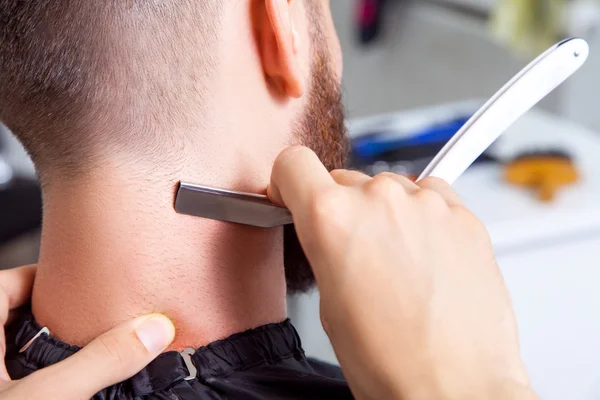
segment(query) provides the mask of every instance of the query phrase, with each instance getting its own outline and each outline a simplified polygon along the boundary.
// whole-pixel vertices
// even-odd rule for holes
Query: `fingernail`
[[[168,347],[174,339],[175,331],[173,324],[168,318],[162,315],[155,315],[144,320],[135,330],[136,334],[141,342],[150,353],[156,353],[160,352]]]

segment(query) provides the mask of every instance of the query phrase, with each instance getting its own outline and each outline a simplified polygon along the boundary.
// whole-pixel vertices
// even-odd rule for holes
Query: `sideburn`
[[[296,133],[297,138],[301,144],[310,148],[314,151],[329,171],[346,167],[348,158],[349,144],[346,135],[344,112],[341,94],[340,86],[335,77],[332,64],[324,51],[319,51],[315,58],[312,68],[313,74],[307,107]],[[305,293],[315,285],[315,278],[309,262],[299,242],[294,225],[284,227],[284,262],[288,293]],[[323,50],[328,47],[316,44],[315,48]]]

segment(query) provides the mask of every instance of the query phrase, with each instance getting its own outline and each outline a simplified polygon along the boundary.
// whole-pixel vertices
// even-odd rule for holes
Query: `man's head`
[[[279,151],[287,145],[303,144],[313,148],[329,169],[342,167],[347,156],[340,95],[341,55],[327,0],[30,0],[26,1],[0,0],[0,118],[21,140],[32,157],[44,186],[50,187],[63,180],[75,179],[106,165],[123,165],[149,175],[156,173],[178,179],[202,179],[201,183],[236,189],[256,190],[267,182],[270,165]],[[286,233],[286,264],[290,288],[305,289],[313,277],[307,268],[293,231]]]

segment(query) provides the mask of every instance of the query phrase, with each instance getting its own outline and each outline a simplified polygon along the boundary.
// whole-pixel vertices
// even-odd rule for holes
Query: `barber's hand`
[[[535,398],[520,356],[516,323],[508,293],[495,260],[489,236],[481,222],[468,211],[448,184],[438,179],[426,179],[416,184],[405,178],[394,174],[382,174],[372,178],[358,172],[342,170],[328,172],[312,151],[302,147],[294,147],[284,151],[275,162],[268,193],[272,201],[290,208],[301,244],[313,268],[321,296],[321,318],[349,384],[357,397],[379,399],[523,399]]]
[[[17,268],[0,271],[0,349],[3,361],[6,352],[6,347],[4,331],[4,326],[12,320],[16,315],[21,307],[30,302],[33,283],[36,270],[36,265],[30,265]],[[10,380],[4,362],[0,363],[0,382]]]
[[[168,347],[174,338],[175,330],[173,325],[167,317],[158,313],[138,318],[120,325],[100,336],[68,359],[38,371],[18,381],[11,381],[2,362],[0,381],[0,400],[9,399],[61,399],[72,400],[88,399],[101,390],[131,377],[141,370]],[[0,272],[0,316],[5,323],[10,310],[29,301],[32,283],[36,267],[23,267]],[[5,352],[5,341],[2,333],[2,351]]]

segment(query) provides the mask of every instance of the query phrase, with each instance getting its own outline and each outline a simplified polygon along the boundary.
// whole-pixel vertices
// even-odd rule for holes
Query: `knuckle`
[[[348,212],[348,200],[343,191],[337,188],[333,188],[324,191],[313,197],[309,212],[309,222],[312,226],[315,240],[327,239],[333,232],[337,235],[343,235],[347,228],[351,217]]]
[[[414,185],[414,182],[406,176],[399,174],[398,174],[391,172],[383,172],[379,174],[378,175],[378,176],[390,178],[394,183],[399,184],[401,183],[399,182],[403,182],[410,185]]]
[[[391,199],[396,198],[401,193],[402,189],[401,185],[396,179],[396,177],[389,173],[382,173],[375,176],[367,185],[367,190],[369,194],[376,197],[384,199]]]
[[[425,188],[427,188],[435,190],[442,190],[451,189],[451,187],[447,182],[440,178],[436,177],[427,177],[417,183],[420,187]]]
[[[337,215],[341,201],[343,201],[340,191],[336,188],[332,189],[326,189],[313,197],[310,209],[312,215],[317,221],[328,220],[333,216]]]
[[[428,188],[425,188],[418,191],[415,195],[418,200],[427,208],[431,210],[440,210],[447,209],[448,205],[446,201],[442,195],[436,191]]]
[[[340,176],[346,173],[347,170],[343,169],[335,169],[330,172],[330,174],[333,176]]]
[[[122,362],[122,356],[119,347],[119,341],[115,337],[108,335],[110,336],[99,337],[99,345],[101,348],[103,353],[109,358]]]
[[[289,160],[299,156],[300,154],[309,153],[314,153],[313,151],[306,147],[298,145],[286,148],[282,151],[279,154],[275,160],[274,165],[279,166],[287,163]]]
[[[338,181],[340,179],[344,178],[348,172],[347,170],[341,169],[335,169],[330,172],[330,174],[334,180]]]
[[[130,350],[131,346],[124,340],[118,336],[108,334],[110,335],[104,335],[98,338],[98,357],[105,357],[111,364],[115,364],[120,368],[129,366],[132,355]]]

